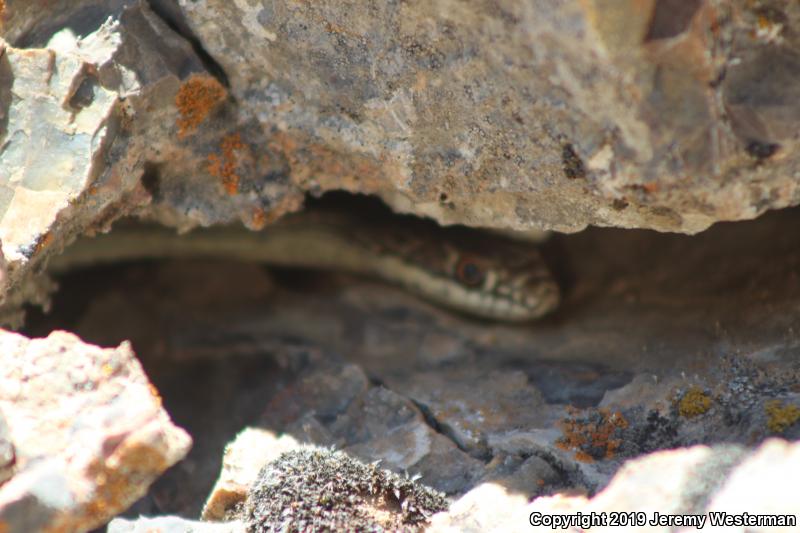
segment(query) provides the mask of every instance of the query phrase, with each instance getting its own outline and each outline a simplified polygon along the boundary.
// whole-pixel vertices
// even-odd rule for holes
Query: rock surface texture
[[[57,331],[45,339],[29,340],[20,335],[2,331],[0,339],[0,411],[6,421],[0,434],[0,472],[11,471],[0,479],[0,530],[10,532],[59,531],[84,531],[103,524],[141,497],[151,482],[185,455],[191,443],[189,436],[171,423],[160,402],[129,347],[124,345],[116,349],[103,349],[82,343],[73,335]]]
[[[329,485],[348,487],[365,523],[390,524],[410,511],[393,491],[440,490],[456,503],[430,526],[441,530],[527,529],[531,511],[619,511],[781,513],[800,515],[797,501],[779,480],[800,478],[796,440],[800,437],[800,249],[797,237],[800,211],[764,212],[800,203],[800,3],[783,0],[438,0],[321,2],[270,0],[0,0],[0,323],[20,326],[28,310],[27,337],[0,331],[0,532],[88,530],[130,507],[109,531],[185,530],[208,531],[268,530],[304,504],[345,506]],[[62,274],[49,316],[25,303],[48,307],[55,288],[46,265],[81,235],[108,231],[119,218],[135,217],[176,229],[231,224],[258,231],[305,205],[359,211],[359,194],[374,195],[395,211],[455,224],[507,231],[556,230],[541,250],[562,290],[562,307],[539,322],[517,325],[479,321],[431,306],[392,286],[337,273],[273,270],[225,258],[126,264]],[[273,462],[304,445],[336,450],[342,469],[323,460],[323,488],[298,483],[309,461]],[[276,506],[265,471],[291,479],[303,498]],[[380,478],[382,502],[365,497],[357,477],[378,475],[374,463],[402,478]],[[195,438],[194,448],[161,408]],[[474,236],[497,246],[495,233]],[[200,516],[219,524],[187,522]]]
[[[32,334],[60,324],[103,346],[130,338],[175,421],[196,437],[188,457],[158,480],[128,516],[172,514],[197,518],[206,501],[204,518],[224,521],[243,500],[264,462],[302,442],[337,448],[360,460],[409,475],[455,499],[487,483],[524,507],[530,499],[570,491],[601,492],[625,463],[655,451],[703,444],[743,463],[753,447],[774,436],[795,442],[800,436],[800,401],[797,350],[800,251],[787,228],[800,223],[800,212],[793,210],[767,215],[755,221],[720,225],[698,236],[663,235],[645,231],[598,229],[552,239],[544,248],[563,280],[565,295],[560,311],[538,323],[520,326],[476,322],[433,307],[400,290],[375,282],[327,273],[274,272],[234,262],[178,261],[77,272],[59,280],[64,289],[54,301],[53,317],[41,317]],[[480,495],[469,506],[476,515],[461,521],[497,519],[505,505],[474,506]],[[670,500],[694,499],[689,482],[670,486]],[[797,466],[780,452],[773,461],[787,477],[795,476]],[[749,476],[772,495],[771,467]],[[646,476],[629,479],[633,494],[655,489]],[[800,512],[795,501],[776,498],[783,512]],[[707,490],[708,498],[721,497],[721,484]],[[260,428],[243,433],[222,453],[244,426]],[[740,511],[757,512],[756,507],[742,502]]]
[[[788,532],[797,530],[798,506],[796,499],[783,485],[781,479],[785,468],[795,472],[800,466],[800,445],[773,440],[748,454],[740,446],[695,447],[656,453],[626,464],[603,491],[592,498],[559,495],[539,498],[530,503],[496,485],[482,485],[464,496],[452,505],[449,512],[436,515],[428,532],[528,531],[598,531],[602,533],[624,530],[646,531],[656,533],[678,531],[716,531]],[[656,512],[666,521],[673,517],[688,517],[681,520],[703,519],[701,529],[691,522],[660,524]],[[541,523],[549,517],[559,517],[564,525],[572,518],[571,524],[554,527]],[[615,512],[622,515],[615,524],[610,523]],[[753,491],[753,483],[758,483],[760,490]],[[734,524],[735,517],[745,522]],[[593,515],[595,522],[589,522]]]
[[[695,233],[717,221],[743,219],[800,202],[795,127],[799,115],[800,57],[797,28],[800,6],[782,1],[651,0],[644,2],[453,1],[319,3],[137,0],[51,2],[7,0],[0,6],[0,140],[0,236],[13,280],[79,233],[105,227],[120,215],[133,212],[180,228],[239,220],[256,229],[300,206],[304,194],[336,189],[378,195],[396,209],[450,223],[518,229],[548,228],[571,232],[593,224]],[[27,299],[43,293],[27,287]]]

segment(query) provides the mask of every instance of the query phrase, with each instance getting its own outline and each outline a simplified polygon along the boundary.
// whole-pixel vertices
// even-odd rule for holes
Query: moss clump
[[[431,514],[447,509],[447,501],[443,495],[412,480],[358,461],[341,452],[310,447],[285,453],[262,469],[248,495],[243,511],[249,532],[281,531],[286,532],[317,531],[366,531],[397,530],[412,531],[423,528]]]
[[[769,430],[779,434],[784,432],[793,425],[800,419],[800,407],[792,404],[784,404],[779,400],[772,400],[766,404],[765,411],[768,417],[767,425]]]
[[[698,387],[691,387],[683,396],[678,403],[678,411],[680,415],[687,418],[691,418],[699,416],[707,412],[711,407],[712,399]]]

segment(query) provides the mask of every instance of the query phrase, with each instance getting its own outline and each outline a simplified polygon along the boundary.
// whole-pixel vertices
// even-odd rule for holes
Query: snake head
[[[559,289],[534,243],[513,240],[507,237],[458,226],[442,228],[433,224],[408,224],[375,234],[374,242],[381,242],[378,254],[382,258],[377,269],[384,279],[391,280],[424,297],[446,307],[474,316],[505,322],[524,322],[536,319],[556,308],[560,299]]]
[[[460,286],[458,301],[462,302],[461,309],[469,313],[498,320],[520,322],[536,319],[556,308],[560,300],[560,291],[545,264],[538,250],[528,243],[514,243],[510,245],[505,243],[492,250],[487,249],[479,253],[473,251],[455,250],[452,273],[453,278]]]
[[[482,235],[478,239],[474,230],[467,233],[448,231],[448,236],[444,240],[444,262],[442,275],[449,278],[449,284],[440,286],[439,295],[431,294],[426,295],[445,305],[469,314],[502,321],[523,322],[536,319],[556,308],[560,300],[560,291],[537,248],[532,243],[515,241],[498,235]]]

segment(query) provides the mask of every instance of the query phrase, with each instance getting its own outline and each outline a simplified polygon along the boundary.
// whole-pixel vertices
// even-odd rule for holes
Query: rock
[[[395,209],[450,223],[520,230],[542,228],[571,232],[597,225],[696,233],[719,221],[744,219],[800,202],[794,132],[800,53],[795,29],[800,8],[792,3],[715,2],[696,0],[674,10],[674,0],[652,0],[636,8],[573,0],[558,5],[504,1],[490,7],[442,0],[416,4],[297,6],[292,3],[166,2],[83,0],[34,9],[28,0],[6,0],[4,9],[0,103],[0,135],[5,147],[0,159],[0,234],[17,298],[42,302],[48,287],[31,287],[33,269],[80,234],[105,229],[121,215],[134,214],[182,229],[238,221],[255,230],[300,207],[305,195],[337,190],[378,195]]]
[[[104,523],[143,495],[152,481],[187,453],[191,441],[186,433],[172,425],[153,386],[149,383],[128,344],[111,350],[82,343],[72,334],[57,331],[45,339],[30,339],[8,332],[0,332],[0,407],[8,427],[3,456],[7,462],[9,441],[13,448],[13,477],[0,486],[0,522],[10,531],[88,530]]]
[[[417,476],[425,483],[446,493],[455,493],[470,485],[479,475],[482,465],[450,439],[442,435],[428,423],[423,413],[409,399],[383,387],[367,385],[367,378],[357,366],[339,363],[331,353],[325,359],[307,369],[279,395],[275,396],[263,409],[266,414],[259,421],[259,425],[295,435],[300,440],[326,446],[334,446],[364,461],[380,461],[384,468]]]
[[[455,497],[489,481],[529,498],[572,489],[591,494],[603,489],[625,461],[654,451],[703,444],[735,443],[749,448],[774,435],[796,440],[799,430],[795,334],[800,326],[796,305],[800,290],[796,273],[800,258],[794,235],[784,229],[798,223],[800,212],[789,209],[751,222],[719,226],[693,237],[597,228],[577,235],[555,237],[545,251],[568,281],[562,308],[553,316],[536,324],[512,326],[476,322],[433,307],[400,290],[366,280],[316,272],[272,272],[249,265],[192,261],[137,265],[80,273],[61,279],[66,291],[46,332],[63,312],[82,336],[108,346],[130,337],[152,376],[171,376],[158,383],[176,421],[219,445],[194,448],[183,479],[166,484],[165,493],[193,493],[194,506],[180,506],[159,495],[160,504],[137,512],[197,516],[218,473],[223,446],[246,425],[307,443],[338,448],[367,463],[374,461],[400,474],[422,475],[422,482]],[[86,309],[80,320],[71,310]],[[200,378],[201,369],[214,379]]]
[[[703,530],[723,531],[731,529],[712,527],[710,513],[726,513],[741,520],[748,519],[745,515],[764,515],[786,522],[788,526],[753,527],[752,531],[795,531],[800,509],[797,499],[774,475],[781,471],[781,476],[793,476],[800,472],[800,444],[775,439],[766,442],[755,451],[748,452],[741,446],[699,446],[655,453],[626,463],[617,473],[609,485],[594,497],[559,495],[538,498],[527,504],[527,499],[511,495],[498,486],[490,484],[477,487],[455,502],[447,512],[434,515],[429,531],[549,531],[567,526],[561,525],[552,526],[544,521],[552,518],[585,520],[572,523],[574,529],[581,527],[601,532],[619,531],[621,525],[611,525],[612,514],[634,520],[626,526],[647,526],[646,531],[675,531],[674,527],[650,521],[678,516],[686,516],[705,520]],[[603,515],[605,522],[587,522],[592,519],[601,520]],[[760,488],[753,492],[754,483]]]
[[[257,479],[259,473],[266,463],[272,462],[284,453],[301,448],[301,444],[289,435],[284,435],[278,438],[271,432],[256,428],[246,428],[225,448],[221,473],[202,511],[202,520],[221,521],[235,515],[239,507],[245,502],[249,490]]]
[[[510,230],[550,229],[573,233],[591,224],[697,234],[717,221],[745,219],[800,202],[797,141],[800,5],[775,1],[650,0],[643,2],[532,1],[341,3],[101,0],[0,0],[0,226],[3,323],[17,322],[24,302],[46,303],[53,286],[43,275],[45,265],[77,236],[105,230],[127,214],[179,229],[237,222],[257,230],[330,190],[377,195],[394,209],[441,221]],[[349,277],[278,273],[275,281],[257,268],[179,263],[87,273],[61,317],[95,341],[132,338],[176,416],[204,438],[191,456],[158,482],[142,504],[161,514],[196,515],[218,469],[222,444],[246,426],[345,451],[458,496],[490,481],[502,487],[475,494],[457,509],[465,527],[488,527],[492,509],[516,509],[517,501],[570,488],[588,495],[536,500],[544,508],[576,509],[589,502],[640,497],[644,483],[626,469],[614,493],[607,484],[627,461],[654,451],[703,444],[709,447],[650,457],[656,469],[677,472],[666,496],[652,488],[640,500],[675,502],[700,495],[725,510],[742,496],[728,472],[765,438],[800,436],[800,396],[797,389],[798,276],[797,212],[789,210],[746,224],[720,225],[692,238],[593,228],[543,244],[564,292],[562,308],[540,323],[515,327],[472,321],[431,307],[400,291]],[[60,433],[39,452],[18,435],[20,404],[0,404],[9,429],[0,433],[0,497],[15,494],[12,525],[34,529],[53,523],[89,527],[119,510],[186,446],[148,398],[134,405],[159,422],[164,460],[127,484],[119,502],[77,512],[90,502],[107,501],[72,487],[96,456],[107,469],[126,448],[104,449],[94,431],[65,443]],[[249,482],[234,461],[208,505],[213,516],[226,516]],[[95,364],[60,359],[36,379],[67,383]],[[759,484],[772,484],[776,470],[752,458]],[[794,455],[781,447],[765,455],[791,471]],[[526,528],[528,511],[501,523]],[[116,481],[103,470],[90,488]],[[101,377],[76,381],[89,389],[105,382]],[[15,376],[0,394],[26,384]],[[331,198],[346,210],[352,198]],[[120,426],[123,436],[144,428]],[[693,477],[689,466],[708,468]]]
[[[212,523],[195,521],[172,516],[150,518],[144,517],[134,520],[118,518],[111,521],[108,525],[106,531],[108,533],[150,533],[154,532],[165,533],[242,533],[246,531],[244,523],[240,522]]]
[[[97,165],[113,136],[113,128],[108,127],[120,94],[103,86],[99,79],[101,65],[109,62],[118,43],[117,24],[110,22],[100,26],[79,44],[72,42],[68,52],[60,53],[52,49],[19,50],[8,46],[0,39],[0,134],[4,147],[0,155],[0,239],[5,260],[2,293],[6,298],[3,310],[7,317],[2,322],[19,325],[20,318],[14,314],[25,301],[44,303],[52,286],[34,276],[30,269],[54,248],[59,249],[94,220],[109,203],[119,201],[117,194],[88,208],[73,210],[92,185]],[[60,226],[56,220],[69,211],[74,222]]]
[[[14,446],[11,440],[10,431],[1,411],[0,413],[0,485],[12,477],[15,464],[15,451]]]
[[[738,515],[745,511],[752,514],[778,515],[791,514],[796,520],[800,520],[800,504],[792,494],[792,490],[786,490],[786,479],[795,479],[800,470],[800,444],[779,439],[771,439],[745,458],[726,476],[726,480],[716,493],[709,495],[708,512],[726,513],[730,515]],[[793,527],[778,528],[767,525],[749,525],[748,530],[765,533],[769,531],[793,531],[797,526],[796,522]],[[723,527],[712,529],[722,531]]]
[[[249,199],[229,194],[232,158],[238,158],[243,146],[236,131],[220,136],[218,130],[196,131],[199,123],[208,118],[228,122],[221,114],[232,112],[226,88],[207,72],[191,44],[148,8],[147,2],[119,2],[89,5],[79,2],[64,8],[60,21],[70,21],[66,28],[56,28],[47,20],[26,18],[35,14],[21,9],[4,30],[8,39],[15,35],[27,48],[16,48],[0,40],[2,53],[0,76],[0,137],[5,146],[0,158],[0,238],[7,263],[8,292],[3,309],[6,323],[18,326],[21,320],[15,313],[24,301],[45,304],[51,288],[37,270],[80,234],[107,231],[114,220],[126,215],[150,216],[180,228],[244,219],[249,227],[262,227],[268,219],[298,207],[303,193],[280,188]],[[197,167],[209,170],[200,174],[191,198],[185,195],[186,177],[195,175]],[[159,173],[163,161],[171,161],[166,172]],[[273,207],[268,214],[261,206],[266,203]],[[265,166],[252,172],[268,172]]]
[[[462,449],[474,456],[492,457],[492,453],[488,448],[492,441],[503,441],[522,427],[538,426],[543,423],[543,398],[537,389],[531,385],[524,372],[492,372],[487,375],[484,369],[477,367],[468,367],[463,369],[453,369],[445,373],[438,371],[427,374],[418,372],[408,376],[404,379],[390,378],[387,383],[400,393],[413,398],[431,418],[435,419],[441,432],[449,436]],[[439,386],[444,382],[448,383],[446,387]]]
[[[119,95],[116,91],[105,88],[98,79],[102,66],[110,62],[119,44],[118,25],[111,22],[101,26],[87,38],[70,44],[66,50],[43,49],[21,50],[6,46],[2,58],[0,105],[3,122],[0,129],[6,145],[0,156],[0,214],[0,235],[4,257],[11,263],[23,263],[41,249],[54,243],[56,236],[63,238],[54,223],[56,219],[92,185],[95,161],[111,141],[109,126]],[[87,221],[85,215],[74,222]]]
[[[433,217],[442,222],[518,228],[541,226],[572,232],[588,224],[654,228],[664,231],[698,232],[715,221],[754,217],[766,208],[798,203],[792,125],[796,113],[798,43],[793,31],[799,11],[793,6],[757,7],[743,0],[720,5],[698,0],[676,10],[668,0],[655,0],[637,9],[622,3],[612,8],[601,2],[464,4],[448,1],[374,6],[367,2],[329,6],[259,2],[243,5],[218,1],[202,4],[181,0],[186,22],[226,73],[239,103],[266,128],[279,123],[270,137],[276,154],[292,162],[292,181],[312,190],[341,189],[379,194],[397,209]]]
[[[514,527],[515,524],[508,524],[510,515],[520,516],[520,510],[525,508],[528,500],[525,496],[511,493],[498,485],[487,483],[478,486],[454,502],[445,513],[438,513],[432,517],[429,531],[470,531],[491,531],[493,527],[497,531],[501,531],[501,525]],[[524,524],[515,527],[521,528]]]

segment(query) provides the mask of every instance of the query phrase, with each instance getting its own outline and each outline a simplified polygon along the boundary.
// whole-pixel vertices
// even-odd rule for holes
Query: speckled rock
[[[585,530],[608,532],[621,530],[620,520],[628,520],[626,528],[653,532],[694,531],[689,522],[666,524],[657,521],[686,517],[690,520],[704,520],[702,530],[721,531],[745,530],[762,532],[773,531],[785,532],[796,531],[800,513],[800,506],[793,490],[780,480],[800,475],[800,444],[773,439],[748,454],[741,446],[694,447],[656,453],[627,463],[604,490],[593,497],[559,495],[537,498],[531,502],[507,492],[502,487],[490,484],[477,487],[454,503],[448,512],[433,516],[430,532],[522,531]],[[742,522],[760,518],[776,522],[770,525]],[[726,526],[712,523],[712,512],[717,520],[732,520]],[[562,520],[554,527],[552,519]],[[755,482],[759,490],[753,490]]]
[[[189,436],[171,423],[156,394],[128,346],[105,350],[80,342],[74,335],[58,332],[45,339],[29,340],[21,335],[0,331],[0,407],[8,427],[0,439],[0,473],[13,462],[13,477],[0,484],[0,526],[5,531],[83,531],[101,525],[139,498],[155,478],[185,455],[191,443]],[[9,445],[14,447],[9,461]]]
[[[236,436],[234,440],[226,446],[223,459],[222,469],[213,489],[204,506],[202,513],[202,519],[212,521],[222,521],[235,515],[239,507],[244,504],[249,490],[256,480],[264,465],[278,458],[283,453],[298,449],[303,445],[289,435],[276,436],[273,432],[257,428],[246,428]]]
[[[286,2],[180,2],[186,24],[228,76],[231,92],[247,116],[255,117],[267,138],[266,155],[289,163],[291,183],[313,192],[335,188],[379,194],[397,209],[431,216],[443,222],[513,228],[546,227],[570,232],[592,224],[697,232],[718,220],[750,218],[769,208],[796,204],[800,198],[794,128],[800,109],[797,105],[799,7],[787,2],[732,2],[651,0],[646,2],[453,1],[298,5]]]
[[[61,279],[64,290],[37,335],[63,323],[103,346],[130,338],[178,422],[207,443],[195,446],[189,458],[154,485],[148,505],[136,512],[197,516],[215,481],[224,447],[245,425],[319,446],[335,446],[367,462],[376,461],[397,472],[423,476],[421,481],[456,497],[487,481],[528,499],[570,489],[593,493],[601,490],[626,461],[654,451],[703,444],[735,443],[745,450],[775,435],[792,441],[800,437],[800,403],[797,346],[800,251],[794,234],[784,229],[800,223],[800,210],[785,210],[751,221],[719,225],[697,236],[596,228],[574,235],[554,236],[543,251],[567,287],[561,309],[540,323],[515,326],[479,322],[438,309],[402,291],[367,280],[316,272],[271,272],[254,265],[192,261],[132,265],[78,272]]]
[[[120,215],[134,213],[180,228],[237,221],[256,229],[301,206],[304,195],[338,189],[379,195],[394,208],[450,223],[520,229],[549,228],[571,233],[592,224],[694,233],[718,221],[750,218],[800,201],[795,129],[800,71],[797,4],[778,1],[649,0],[644,2],[568,1],[391,2],[379,5],[364,1],[329,5],[280,2],[131,0],[58,2],[7,0],[0,8],[0,33],[5,39],[0,70],[0,186],[0,236],[15,281],[79,233],[105,227]],[[45,289],[22,291],[27,299],[42,300]]]
[[[235,221],[257,230],[302,205],[304,197],[335,189],[378,195],[394,208],[452,223],[519,229],[546,228],[573,233],[589,224],[695,233],[718,221],[749,218],[799,201],[797,139],[800,6],[780,0],[472,1],[309,3],[276,1],[0,0],[0,232],[7,317],[24,301],[44,302],[52,286],[40,274],[49,257],[81,233],[102,231],[122,215],[136,215],[181,229]],[[774,213],[749,225],[722,225],[694,238],[590,229],[551,240],[546,255],[565,291],[562,309],[538,324],[513,327],[465,320],[380,285],[340,278],[272,284],[258,268],[136,267],[107,275],[115,287],[63,312],[72,326],[101,340],[133,338],[158,371],[171,359],[207,367],[162,374],[174,411],[209,439],[141,504],[158,512],[200,508],[226,438],[250,423],[416,474],[439,489],[458,495],[488,480],[530,497],[567,488],[598,492],[627,459],[663,448],[731,442],[743,453],[772,434],[795,440],[800,433],[797,357],[800,289],[795,213]],[[0,405],[11,429],[0,452],[0,495],[19,483],[23,461],[11,414]],[[93,277],[71,296],[73,304],[103,281]],[[52,488],[36,495],[49,503],[66,492]]]

